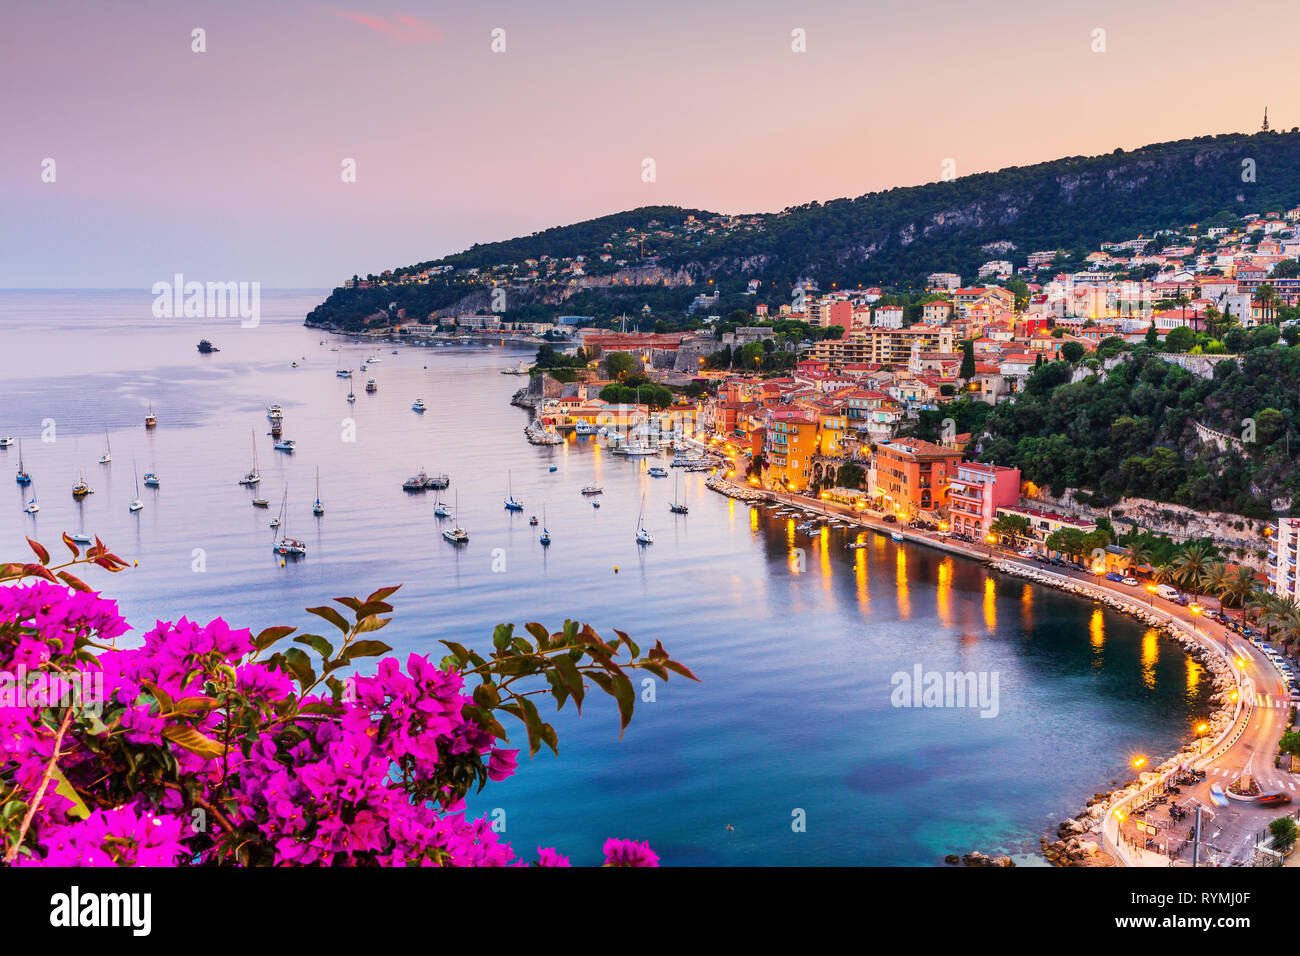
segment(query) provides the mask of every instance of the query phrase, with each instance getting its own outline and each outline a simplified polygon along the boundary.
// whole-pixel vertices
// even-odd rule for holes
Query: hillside
[[[501,242],[476,245],[462,253],[393,270],[388,285],[338,290],[308,316],[308,323],[356,328],[365,317],[393,306],[415,316],[487,309],[493,281],[508,288],[509,318],[539,317],[564,312],[605,317],[649,305],[657,317],[679,317],[710,278],[725,297],[717,312],[753,278],[761,282],[759,297],[744,297],[743,304],[787,302],[794,283],[813,279],[821,289],[873,285],[897,288],[918,287],[930,271],[956,271],[971,281],[979,264],[995,257],[1023,264],[1029,251],[1060,249],[1077,262],[1101,241],[1126,239],[1164,228],[1300,205],[1300,132],[1199,137],[1092,157],[1074,157],[786,209],[781,212],[730,217],[674,207],[646,207]],[[586,257],[581,276],[546,266],[576,256]],[[438,267],[445,270],[421,283],[395,283]],[[1254,160],[1254,181],[1243,181],[1243,160]]]

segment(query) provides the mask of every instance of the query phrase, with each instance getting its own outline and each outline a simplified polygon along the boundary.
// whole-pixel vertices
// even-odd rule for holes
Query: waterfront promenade
[[[731,495],[784,504],[881,533],[900,535],[907,542],[954,553],[1061,587],[1076,586],[1142,616],[1159,618],[1230,667],[1238,697],[1233,719],[1190,764],[1206,771],[1204,780],[1169,795],[1169,802],[1139,815],[1127,811],[1150,795],[1162,793],[1170,781],[1166,773],[1145,775],[1143,786],[1108,802],[1099,835],[1100,844],[1120,865],[1141,866],[1191,865],[1191,834],[1197,806],[1202,810],[1199,864],[1242,865],[1251,863],[1258,834],[1286,810],[1232,800],[1227,807],[1217,807],[1209,794],[1212,785],[1227,786],[1249,771],[1265,793],[1279,791],[1300,799],[1300,778],[1273,766],[1279,738],[1287,730],[1292,703],[1283,680],[1268,659],[1246,639],[1174,602],[1109,581],[1099,575],[1067,569],[1050,569],[993,545],[978,545],[884,521],[883,515],[808,496],[757,488],[733,479],[722,479]],[[1189,810],[1186,818],[1179,822],[1168,816],[1168,804],[1177,804]],[[1168,755],[1146,755],[1148,767],[1158,766]],[[1157,828],[1155,835],[1139,831],[1138,822]]]

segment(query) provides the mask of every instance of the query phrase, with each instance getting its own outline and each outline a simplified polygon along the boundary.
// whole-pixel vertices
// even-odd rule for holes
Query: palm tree
[[[1200,573],[1198,577],[1198,583],[1206,594],[1220,597],[1227,588],[1230,578],[1226,564],[1222,562],[1216,562],[1207,565]]]
[[[1155,554],[1153,548],[1146,542],[1140,541],[1129,547],[1130,572],[1139,565],[1150,567],[1154,567]]]
[[[1241,611],[1241,624],[1246,625],[1247,606],[1251,597],[1256,593],[1254,572],[1250,569],[1245,567],[1238,567],[1233,573],[1229,575],[1223,591],[1219,594],[1221,605],[1239,607]]]
[[[1173,565],[1176,571],[1176,577],[1180,584],[1193,592],[1194,597],[1199,597],[1200,591],[1200,578],[1209,563],[1209,551],[1204,545],[1192,543],[1184,546],[1174,558]]]
[[[1162,563],[1153,567],[1152,577],[1157,584],[1174,581],[1177,577],[1176,569],[1170,564],[1166,563]]]

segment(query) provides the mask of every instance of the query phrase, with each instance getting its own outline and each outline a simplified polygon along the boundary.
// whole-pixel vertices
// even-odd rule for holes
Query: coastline
[[[864,529],[887,533],[899,533],[908,543],[921,544],[978,561],[996,571],[1093,600],[1160,631],[1163,636],[1173,640],[1212,677],[1213,689],[1209,699],[1215,708],[1208,721],[1213,745],[1202,751],[1195,737],[1189,737],[1176,752],[1123,786],[1095,792],[1080,812],[1057,825],[1054,839],[1040,838],[1042,856],[1053,866],[1105,867],[1125,864],[1104,831],[1109,815],[1164,779],[1167,774],[1200,758],[1203,752],[1212,753],[1234,727],[1237,715],[1232,692],[1239,691],[1238,678],[1211,637],[1186,628],[1178,620],[1128,595],[1093,583],[1041,570],[1033,566],[947,540],[939,540],[853,512],[831,507],[822,501],[745,486],[716,473],[708,477],[705,486],[722,495],[751,504],[770,501],[785,503],[852,523]],[[945,862],[961,862],[967,866],[1006,865],[976,852],[945,857]]]

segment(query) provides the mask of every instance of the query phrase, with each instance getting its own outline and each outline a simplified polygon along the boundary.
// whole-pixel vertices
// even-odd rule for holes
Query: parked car
[[[883,521],[890,523],[897,523],[897,517],[893,514],[887,514],[883,516]]]
[[[1264,794],[1257,798],[1256,803],[1261,806],[1279,806],[1291,803],[1291,797],[1287,794],[1283,792],[1273,792]]]
[[[1185,595],[1180,594],[1172,600],[1180,606],[1186,607],[1189,606],[1191,602]]]
[[[1178,601],[1181,596],[1177,589],[1170,585],[1161,583],[1156,588],[1156,594],[1164,599],[1174,601]]]
[[[1105,579],[1116,582],[1124,582],[1124,576],[1117,572],[1107,572],[1104,576]]]
[[[1131,576],[1124,576],[1121,583],[1127,586],[1134,587],[1139,586],[1139,581],[1135,578]]]

